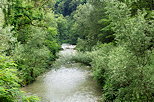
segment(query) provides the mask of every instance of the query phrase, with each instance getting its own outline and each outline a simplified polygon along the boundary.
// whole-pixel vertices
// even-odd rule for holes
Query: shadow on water
[[[33,83],[23,88],[22,89],[22,90],[27,92],[30,94],[34,94],[39,96],[42,97],[42,102],[98,102],[99,98],[100,100],[101,91],[100,87],[97,84],[93,79],[90,74],[90,71],[88,66],[84,66],[78,63],[71,63],[69,64],[62,64],[58,66],[57,67],[57,68],[52,70],[45,74],[37,78],[37,80]],[[61,57],[59,58],[63,58],[66,56],[70,56],[76,53],[76,51],[72,48],[76,47],[71,45],[65,44],[63,44],[62,47],[64,50],[59,53]]]

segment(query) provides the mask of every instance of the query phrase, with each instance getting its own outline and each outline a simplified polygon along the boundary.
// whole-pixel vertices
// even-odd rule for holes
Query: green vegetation
[[[55,7],[55,12],[58,13],[63,14],[65,16],[71,15],[71,13],[73,13],[80,4],[82,4],[86,3],[86,0],[56,0]]]
[[[39,101],[39,98],[35,96],[27,96],[22,92],[19,90],[19,85],[20,87],[19,83],[20,81],[18,77],[17,76],[17,64],[15,64],[13,60],[6,56],[2,55],[0,55],[0,98],[1,102],[20,102],[18,101],[27,102],[35,102]]]
[[[36,77],[43,73],[44,72],[51,67],[53,62],[57,56],[56,57],[56,53],[60,50],[60,46],[58,40],[58,22],[56,17],[59,15],[54,14],[52,8],[54,4],[55,3],[51,0],[15,0],[3,0],[1,1],[0,2],[0,98],[1,102],[35,102],[39,101],[39,98],[35,96],[28,96],[24,95],[24,93],[19,90],[20,86],[24,86],[31,83],[31,82],[35,81]]]
[[[153,30],[154,24],[154,4],[153,0],[135,0],[137,1],[132,0],[126,1],[128,0],[117,0],[107,1],[109,0],[99,1],[90,0],[85,4],[78,6],[73,16],[74,24],[74,28],[79,37],[76,49],[81,52],[72,59],[77,62],[80,62],[91,65],[94,78],[100,83],[103,89],[102,101],[109,102],[153,102],[154,98],[153,96],[154,92],[153,86],[154,84],[154,76],[152,73],[154,72],[153,65],[154,59],[153,49],[154,45],[153,41],[154,37],[154,28]]]
[[[33,102],[38,101],[38,98],[34,96],[26,96],[19,90],[20,86],[24,86],[34,81],[39,75],[47,70],[53,65],[53,61],[57,58],[56,54],[60,49],[60,44],[63,43],[77,44],[76,48],[79,52],[77,55],[70,59],[74,61],[83,63],[91,66],[94,78],[99,82],[103,89],[102,102],[152,102],[154,99],[154,59],[154,0],[2,0],[0,3],[0,79],[0,99],[4,102],[14,102],[18,101],[29,102]]]

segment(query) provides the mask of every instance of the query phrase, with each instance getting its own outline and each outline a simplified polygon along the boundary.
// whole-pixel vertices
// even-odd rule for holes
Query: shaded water
[[[84,66],[80,64],[76,63],[74,64],[70,64],[60,65],[58,69],[54,69],[43,75],[39,77],[38,78],[34,83],[22,88],[22,90],[27,92],[30,94],[34,94],[39,96],[42,97],[42,102],[98,102],[99,97],[100,99],[101,92],[100,94],[100,89],[96,82],[94,81],[90,75],[90,71],[88,66]],[[63,58],[67,56],[70,56],[76,53],[74,49],[73,50],[74,46],[66,44],[63,44],[62,47],[64,50],[59,53],[61,57],[59,58]]]

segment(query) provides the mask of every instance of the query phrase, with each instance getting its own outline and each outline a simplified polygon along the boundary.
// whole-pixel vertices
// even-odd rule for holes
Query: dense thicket
[[[79,6],[81,4],[87,3],[86,2],[86,0],[56,0],[55,7],[55,12],[58,13],[65,15],[63,16],[67,16],[71,15],[71,13],[75,11],[78,5]]]
[[[41,73],[44,72],[52,60],[54,60],[56,52],[58,51],[59,47],[56,36],[57,34],[57,25],[56,20],[54,16],[54,13],[52,13],[52,9],[45,3],[49,3],[49,1],[36,1],[15,0],[11,1],[7,1],[10,2],[7,4],[2,8],[3,10],[5,22],[4,23],[4,27],[8,26],[9,25],[13,27],[9,29],[13,32],[12,36],[17,39],[9,46],[12,48],[9,48],[5,51],[7,55],[8,55],[12,56],[18,65],[18,69],[20,73],[19,76],[22,77],[23,81],[22,85],[25,85],[36,79],[35,78]]]
[[[98,81],[102,86],[103,90],[102,101],[108,102],[112,101],[121,102],[153,102],[154,98],[153,96],[154,92],[154,87],[153,89],[154,81],[154,74],[153,76],[154,71],[153,66],[154,68],[154,56],[153,51],[154,43],[153,38],[154,40],[154,21],[153,0],[114,0],[110,1],[106,0],[102,1],[97,1],[89,0],[89,2],[83,5],[78,6],[73,16],[75,28],[74,28],[80,39],[78,39],[77,48],[79,51],[83,51],[73,58],[73,60],[87,64],[92,66],[93,75]]]
[[[56,17],[58,16],[59,18],[59,15],[55,15],[52,9],[53,4],[54,5],[52,0],[2,0],[4,1],[0,1],[0,22],[0,77],[0,100],[3,102],[17,102],[22,100],[24,102],[34,102],[39,100],[35,97],[32,97],[22,96],[22,92],[19,90],[20,86],[20,85],[24,86],[34,81],[38,75],[39,75],[44,72],[51,67],[52,63],[52,61],[54,61],[56,57],[56,53],[60,49],[60,45],[58,43],[58,23],[59,23]]]
[[[62,43],[66,43],[75,44],[77,43],[77,39],[79,36],[80,35],[76,34],[76,30],[73,28],[71,27],[76,25],[74,25],[74,20],[72,18],[73,15],[79,5],[87,3],[86,2],[86,0],[56,0],[54,10],[55,13],[59,15],[58,20],[57,18],[58,22],[58,32],[59,37],[58,37],[60,42]]]
[[[83,50],[91,50],[93,46],[100,42],[101,43],[108,43],[113,42],[115,41],[115,37],[114,30],[110,27],[113,27],[110,25],[111,19],[108,17],[113,16],[108,14],[107,15],[107,10],[108,10],[113,7],[111,7],[108,9],[106,9],[106,4],[105,2],[89,0],[86,4],[80,5],[78,6],[76,11],[72,14],[74,22],[73,26],[70,28],[74,30],[74,31],[69,33],[72,33],[72,35],[78,35],[80,41],[79,42],[85,43],[84,46],[81,46],[80,50],[82,50],[82,47],[83,47]],[[153,4],[153,0],[145,1],[147,0],[139,0],[133,1],[118,0],[121,2],[125,3],[128,7],[129,8],[131,17],[136,16],[139,10],[143,11],[145,10],[147,14],[145,16],[146,19],[151,19],[152,13],[151,11],[153,10],[152,6]],[[80,45],[80,44],[81,43],[77,44]],[[114,10],[113,12],[115,12]]]
[[[39,100],[39,98],[35,96],[26,96],[25,93],[24,93],[19,90],[20,86],[19,84],[20,80],[17,76],[18,76],[17,73],[18,73],[17,68],[17,64],[15,64],[15,62],[9,57],[1,54],[0,57],[0,101],[3,102],[38,102]]]
[[[74,60],[92,66],[93,77],[101,84],[103,90],[102,101],[109,102],[152,102],[154,98],[154,58],[154,1],[152,0],[54,0],[3,0],[0,4],[0,77],[0,99],[4,102],[9,101],[13,101],[13,102],[22,100],[25,101],[37,101],[37,97],[28,97],[23,95],[19,88],[20,85],[24,86],[34,81],[36,77],[42,73],[52,65],[52,61],[56,59],[56,52],[60,49],[59,43],[66,43],[77,44],[76,49],[80,52],[72,59]]]

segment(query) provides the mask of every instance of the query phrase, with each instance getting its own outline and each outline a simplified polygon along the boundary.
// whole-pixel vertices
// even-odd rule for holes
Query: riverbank
[[[79,63],[66,63],[60,65],[60,64],[50,71],[43,75],[38,77],[36,81],[33,83],[23,88],[22,89],[22,90],[27,92],[30,94],[34,94],[40,96],[38,97],[42,97],[42,102],[98,102],[100,99],[101,94],[101,90],[99,86],[96,81],[95,82],[91,76],[91,72],[89,66],[86,66]],[[60,56],[59,59],[70,56],[74,55],[76,51],[69,45],[62,45],[63,48],[65,46],[64,50],[59,53]]]

